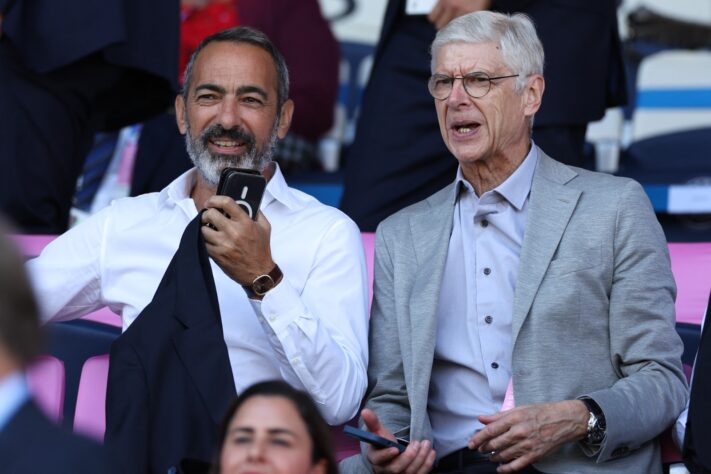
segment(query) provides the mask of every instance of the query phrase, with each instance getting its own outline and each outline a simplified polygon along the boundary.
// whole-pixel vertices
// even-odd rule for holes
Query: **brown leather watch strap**
[[[283,279],[283,274],[279,266],[275,264],[271,271],[267,274],[260,275],[255,278],[251,285],[244,285],[243,287],[245,291],[250,298],[254,298],[261,299],[264,295],[278,284]]]

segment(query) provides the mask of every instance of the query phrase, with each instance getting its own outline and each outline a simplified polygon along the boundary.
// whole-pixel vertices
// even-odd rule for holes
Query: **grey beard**
[[[211,152],[207,147],[202,135],[193,141],[189,124],[186,124],[185,144],[187,152],[192,162],[205,181],[212,186],[217,187],[223,169],[231,167],[256,170],[260,172],[271,162],[278,137],[277,135],[278,121],[273,128],[268,142],[262,147],[254,144],[243,155],[228,155]]]

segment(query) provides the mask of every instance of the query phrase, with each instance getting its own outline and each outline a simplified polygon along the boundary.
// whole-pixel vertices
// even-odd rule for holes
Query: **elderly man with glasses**
[[[376,241],[375,285],[370,328],[369,394],[362,415],[363,427],[385,438],[409,440],[406,450],[365,445],[363,455],[343,462],[343,472],[459,472],[654,473],[662,470],[657,436],[675,420],[688,395],[680,360],[682,344],[674,329],[674,285],[664,236],[642,187],[634,181],[566,166],[548,156],[531,141],[531,125],[544,96],[543,50],[533,25],[526,16],[479,12],[457,18],[438,33],[432,45],[432,75],[429,82],[443,140],[460,165],[452,185],[389,218],[379,226]]]

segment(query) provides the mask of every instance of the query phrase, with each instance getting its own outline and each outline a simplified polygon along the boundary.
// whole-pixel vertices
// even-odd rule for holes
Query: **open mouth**
[[[219,148],[234,148],[246,146],[244,141],[236,140],[221,138],[213,138],[209,140],[209,143]]]
[[[464,137],[469,136],[475,133],[480,128],[481,124],[478,122],[456,122],[451,125],[450,129],[454,132],[455,136],[460,136]]]

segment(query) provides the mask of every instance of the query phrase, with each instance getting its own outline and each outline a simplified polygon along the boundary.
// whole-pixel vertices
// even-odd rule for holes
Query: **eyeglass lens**
[[[455,79],[461,79],[465,90],[469,95],[475,98],[480,98],[487,94],[490,88],[491,81],[489,76],[484,73],[473,73],[460,77],[454,77],[438,74],[436,74],[431,77],[428,85],[431,93],[436,99],[446,99],[451,93]]]

